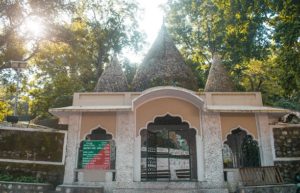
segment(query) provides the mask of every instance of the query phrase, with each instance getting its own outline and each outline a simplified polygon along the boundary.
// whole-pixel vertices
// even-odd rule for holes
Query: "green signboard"
[[[110,160],[111,154],[111,148],[110,141],[102,140],[85,140],[87,141],[83,141],[82,152],[82,168],[87,169],[110,169],[110,164],[111,158]]]

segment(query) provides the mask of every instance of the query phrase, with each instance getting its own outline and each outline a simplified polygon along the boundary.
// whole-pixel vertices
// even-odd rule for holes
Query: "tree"
[[[97,81],[103,70],[103,66],[108,60],[110,54],[120,52],[124,47],[128,47],[138,50],[142,43],[142,34],[137,30],[138,28],[136,20],[138,7],[134,1],[115,1],[110,0],[100,1],[91,1],[76,1],[76,5],[72,21],[68,24],[66,24],[62,27],[67,31],[68,36],[66,41],[57,42],[49,41],[43,41],[40,45],[40,51],[31,59],[38,69],[37,73],[36,82],[32,84],[32,88],[30,92],[34,99],[31,104],[31,108],[32,112],[35,116],[40,115],[47,116],[47,108],[66,106],[71,105],[73,92],[93,91]],[[133,69],[125,68],[131,71],[135,69]]]
[[[283,69],[279,75],[281,80],[281,84],[285,91],[284,97],[295,101],[296,102],[300,103],[300,64],[300,5],[298,1],[294,0],[289,0],[285,1],[281,0],[275,0],[271,5],[273,15],[270,20],[270,24],[274,29],[274,36],[275,44],[273,48],[278,56],[276,62],[279,68]]]
[[[222,54],[224,63],[232,70],[235,70],[234,66],[238,64],[241,65],[246,61],[253,59],[263,59],[267,57],[269,52],[270,41],[266,36],[268,29],[264,24],[267,19],[268,8],[263,1],[235,1],[206,0],[202,1],[196,0],[191,0],[181,1],[173,0],[168,2],[166,8],[168,25],[171,33],[180,47],[183,54],[186,59],[200,65],[199,70],[202,75],[207,75],[207,69],[210,64],[212,56],[217,53]]]
[[[45,38],[47,39],[56,40],[61,38],[62,32],[57,25],[58,19],[63,10],[64,14],[73,9],[72,8],[72,3],[62,0],[45,1],[35,0],[30,0],[28,1],[22,0],[20,1],[1,1],[0,4],[0,71],[6,68],[10,68],[9,61],[14,60],[21,60],[25,61],[31,58],[38,50],[39,46],[39,42]],[[52,27],[48,29],[48,33],[43,37],[39,37],[33,36],[27,31],[22,31],[22,27],[29,21],[37,18],[41,21],[40,22]],[[30,49],[26,48],[30,42],[31,47]]]
[[[239,91],[258,91],[262,92],[265,104],[280,106],[295,109],[299,109],[300,99],[300,52],[299,54],[300,43],[299,39],[300,35],[300,4],[295,0],[254,1],[240,0],[186,0],[184,1],[170,0],[165,8],[169,28],[181,50],[186,60],[194,65],[198,65],[198,72],[202,86],[206,78],[211,60],[212,55],[217,52],[222,54],[224,63],[229,69]]]
[[[268,53],[267,49],[269,45],[268,39],[264,35],[267,29],[263,26],[267,18],[266,13],[268,9],[265,4],[261,1],[250,2],[245,0],[239,1],[231,1],[227,0],[223,1],[215,0],[206,0],[202,1],[196,0],[189,0],[183,1],[171,0],[167,5],[165,9],[167,13],[167,19],[171,33],[174,35],[176,41],[182,48],[182,52],[190,57],[194,55],[196,60],[201,63],[208,63],[211,61],[211,57],[215,52],[222,53],[224,59],[234,63],[235,64],[245,59],[254,58],[263,58]]]
[[[6,99],[5,93],[6,93],[4,89],[5,89],[5,88],[1,86],[0,89],[0,121],[3,121],[4,119],[7,115],[11,115],[12,113],[11,108],[9,104],[5,99]]]
[[[124,70],[124,75],[125,73],[127,81],[129,85],[130,90],[132,87],[132,85],[131,84],[135,75],[137,69],[137,65],[136,63],[132,63],[129,61],[130,60],[126,58],[123,62],[122,66]]]

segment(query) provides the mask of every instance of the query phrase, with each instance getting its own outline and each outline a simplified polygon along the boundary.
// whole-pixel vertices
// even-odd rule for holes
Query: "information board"
[[[110,158],[111,150],[110,141],[98,140],[86,140],[88,141],[83,141],[82,152],[82,168],[87,169],[110,169],[110,163],[111,159]]]

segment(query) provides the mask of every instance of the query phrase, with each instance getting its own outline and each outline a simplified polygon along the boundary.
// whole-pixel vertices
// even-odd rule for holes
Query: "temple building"
[[[106,192],[123,193],[148,192],[170,192],[191,193],[195,192],[214,193],[226,193],[235,190],[240,181],[239,168],[248,167],[273,166],[274,162],[272,143],[272,129],[280,116],[288,112],[288,110],[263,106],[261,94],[257,92],[234,92],[234,86],[219,56],[214,56],[204,92],[198,92],[196,79],[191,69],[187,66],[164,26],[163,26],[156,40],[137,71],[132,84],[134,92],[128,91],[128,83],[120,65],[115,55],[100,77],[94,93],[74,93],[73,105],[68,107],[50,109],[50,113],[60,118],[60,123],[68,125],[68,133],[64,180],[63,186],[103,186]]]

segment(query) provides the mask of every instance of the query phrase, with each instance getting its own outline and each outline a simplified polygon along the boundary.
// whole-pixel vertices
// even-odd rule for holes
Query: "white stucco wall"
[[[75,178],[75,173],[77,161],[78,155],[77,157],[77,153],[79,146],[79,141],[78,143],[79,138],[81,118],[81,113],[75,113],[71,115],[70,114],[69,119],[68,135],[67,139],[66,156],[64,179],[64,184],[71,184],[74,182]]]

